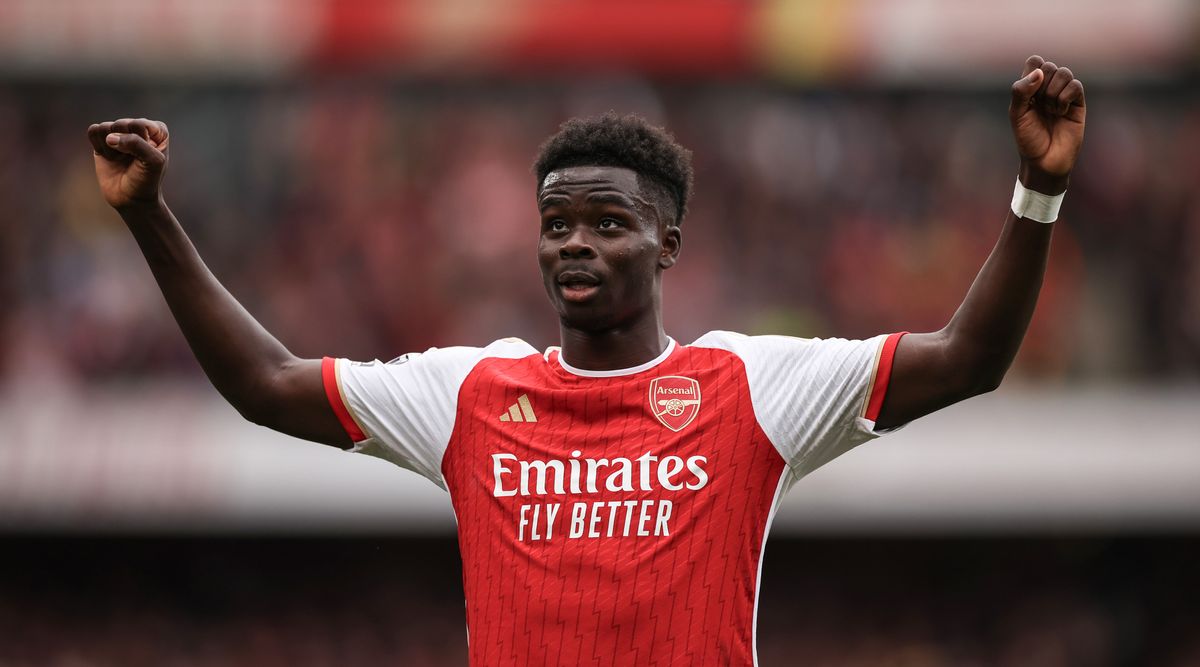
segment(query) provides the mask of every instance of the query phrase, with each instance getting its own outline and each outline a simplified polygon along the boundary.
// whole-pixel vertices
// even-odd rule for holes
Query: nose
[[[596,251],[587,238],[584,230],[577,229],[565,238],[559,250],[560,259],[585,258],[594,258],[596,255]]]

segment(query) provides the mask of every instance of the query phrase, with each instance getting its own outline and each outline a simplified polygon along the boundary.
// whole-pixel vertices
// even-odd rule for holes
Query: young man
[[[560,320],[561,345],[542,352],[515,338],[480,348],[436,348],[387,363],[297,359],[268,333],[213,278],[163,201],[160,188],[169,142],[165,124],[143,119],[101,123],[89,129],[101,191],[133,232],[181,329],[213,384],[246,418],[285,433],[386,458],[423,475],[449,492],[459,526],[472,665],[753,665],[758,579],[768,527],[784,492],[809,471],[886,430],[997,386],[1015,355],[1035,305],[1059,203],[1082,142],[1085,115],[1083,86],[1069,71],[1034,56],[1012,88],[1010,117],[1021,161],[1014,199],[997,244],[953,319],[940,332],[882,335],[865,341],[804,339],[711,332],[686,347],[666,336],[661,315],[661,277],[678,259],[691,178],[689,154],[661,130],[629,116],[570,121],[544,145],[536,166],[541,224],[538,256],[545,287]]]

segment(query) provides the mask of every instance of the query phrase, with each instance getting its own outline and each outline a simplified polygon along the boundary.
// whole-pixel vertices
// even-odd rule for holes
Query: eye
[[[546,228],[550,231],[565,231],[567,227],[565,222],[559,218],[554,220],[550,221]]]
[[[622,225],[618,220],[611,218],[605,218],[600,221],[599,225],[598,225],[600,229],[614,229],[618,228]]]

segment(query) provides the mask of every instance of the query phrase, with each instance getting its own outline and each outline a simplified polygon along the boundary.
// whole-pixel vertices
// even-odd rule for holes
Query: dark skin
[[[161,184],[170,151],[167,125],[146,119],[124,119],[90,126],[88,133],[102,195],[120,214],[139,245],[170,308],[200,364],[218,391],[248,420],[297,437],[344,448],[351,443],[328,404],[322,383],[319,360],[297,358],[255,321],[211,274],[162,198]],[[659,194],[629,169],[616,167],[572,167],[551,172],[537,192],[542,231],[537,252],[547,293],[559,316],[563,359],[579,368],[602,370],[631,367],[655,358],[668,345],[661,310],[662,273],[678,261],[682,232]],[[894,427],[998,386],[1015,355],[1031,318],[1045,269],[1053,225],[1019,218],[1010,211],[995,247],[951,321],[937,332],[907,334],[897,346],[888,393],[876,426]],[[1013,88],[1009,114],[1020,159],[1019,178],[1026,187],[1052,196],[1065,190],[1082,142],[1086,111],[1083,86],[1070,71],[1033,55]]]
[[[675,264],[681,247],[680,228],[660,214],[652,193],[646,191],[634,170],[617,167],[572,167],[549,173],[537,199],[542,224],[537,256],[548,297],[559,315],[563,358],[576,367],[597,370],[627,368],[657,357],[668,344],[662,321],[661,296],[662,272]]]

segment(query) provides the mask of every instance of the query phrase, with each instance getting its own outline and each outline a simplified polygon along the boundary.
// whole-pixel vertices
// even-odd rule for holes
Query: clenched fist
[[[123,119],[91,125],[88,129],[88,136],[93,148],[96,173],[101,191],[107,203],[117,209],[121,209],[145,205],[155,205],[160,201],[162,179],[168,160],[168,148],[169,138],[167,126],[161,122],[142,119]]]
[[[1021,181],[1028,188],[1052,195],[1065,191],[1068,177],[1075,164],[1083,140],[1086,112],[1084,86],[1068,68],[1058,66],[1035,55],[1027,60],[1021,78],[1013,84],[1009,116],[1021,161]]]

